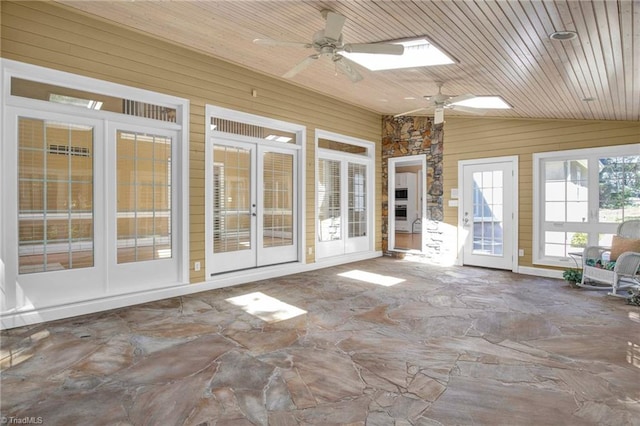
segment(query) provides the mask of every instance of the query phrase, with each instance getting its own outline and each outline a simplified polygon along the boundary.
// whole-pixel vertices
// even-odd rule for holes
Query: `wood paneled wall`
[[[314,129],[318,128],[378,143],[381,139],[381,119],[380,115],[310,91],[284,80],[276,79],[203,54],[126,29],[114,23],[95,19],[59,5],[43,2],[15,2],[3,0],[1,8],[1,56],[6,58],[190,99],[190,251],[191,269],[196,260],[204,265],[205,251],[204,195],[205,177],[204,151],[205,147],[205,105],[210,104],[296,123],[307,127],[306,188],[307,195],[305,225],[306,239],[305,254],[311,246],[315,254],[315,213],[314,196],[315,186]],[[377,208],[375,244],[376,250],[381,250],[381,215]],[[199,272],[191,271],[190,282],[204,281],[204,268]],[[381,193],[380,173],[376,173],[376,196]],[[376,170],[380,171],[380,148],[377,152]],[[252,97],[252,90],[257,90],[257,97]],[[314,255],[308,255],[308,261],[313,261]]]
[[[519,159],[519,248],[525,250],[525,256],[519,258],[519,266],[532,266],[533,228],[533,166],[532,159],[534,153],[640,143],[640,122],[623,121],[539,120],[471,118],[460,118],[448,117],[444,126],[444,157],[443,164],[444,186],[444,219],[446,223],[456,226],[458,218],[458,208],[448,206],[452,188],[458,188],[458,160],[464,160],[517,155]]]

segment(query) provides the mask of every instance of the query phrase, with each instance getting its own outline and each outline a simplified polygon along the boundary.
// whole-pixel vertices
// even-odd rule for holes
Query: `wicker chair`
[[[619,255],[615,262],[615,266],[611,270],[595,266],[603,263],[603,254],[611,251],[611,248],[598,246],[585,247],[582,257],[583,268],[582,281],[580,287],[587,288],[611,290],[610,295],[624,297],[626,296],[622,294],[618,294],[618,291],[625,288],[640,286],[637,273],[640,266],[640,252],[625,252]],[[626,238],[640,239],[640,220],[630,220],[622,223],[618,226],[617,235]],[[591,265],[587,263],[596,263],[596,265]],[[605,284],[605,286],[599,285],[597,283]],[[590,284],[594,282],[597,284]]]

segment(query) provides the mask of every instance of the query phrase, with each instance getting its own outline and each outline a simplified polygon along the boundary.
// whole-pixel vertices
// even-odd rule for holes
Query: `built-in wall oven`
[[[398,221],[406,221],[407,219],[407,204],[395,204],[395,220]]]
[[[408,199],[408,189],[406,188],[399,188],[395,189],[395,200],[398,201],[407,201]]]

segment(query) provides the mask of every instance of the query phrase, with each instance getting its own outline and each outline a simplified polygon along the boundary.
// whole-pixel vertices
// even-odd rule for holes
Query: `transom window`
[[[538,229],[534,234],[534,263],[566,266],[572,253],[579,253],[588,245],[610,245],[612,237],[619,223],[631,219],[640,219],[640,144],[593,149],[567,151],[534,155],[534,181],[536,186],[534,196],[534,226]]]
[[[145,90],[4,59],[1,64],[3,90],[2,97],[2,155],[0,159],[0,226],[3,230],[0,246],[2,254],[2,312],[10,322],[39,317],[38,310],[53,307],[50,318],[90,311],[115,297],[152,292],[189,281],[188,240],[188,100]]]

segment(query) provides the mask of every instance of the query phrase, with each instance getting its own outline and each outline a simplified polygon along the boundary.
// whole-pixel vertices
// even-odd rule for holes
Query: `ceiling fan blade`
[[[388,44],[380,43],[382,44],[364,43],[356,43],[352,44],[345,44],[344,51],[351,53],[385,54],[390,55],[402,55],[404,51],[404,46],[396,44]]]
[[[283,41],[271,39],[253,39],[253,43],[260,45],[273,46],[285,46],[290,47],[311,48],[313,44],[298,42]]]
[[[449,105],[475,98],[476,96],[472,94],[466,94],[458,96],[449,99],[446,103]]]
[[[402,116],[410,115],[410,114],[425,110],[425,111],[429,109],[430,108],[421,107],[423,108],[420,108],[404,112],[393,116],[395,118]]]
[[[291,78],[309,66],[314,60],[318,59],[319,55],[311,55],[303,60],[290,70],[282,76],[285,78]]]
[[[346,18],[343,16],[327,10],[326,17],[326,24],[324,32],[324,36],[329,39],[336,41],[340,39],[342,31]]]
[[[342,70],[353,83],[355,83],[363,79],[363,76],[353,67],[354,63],[342,56],[336,55],[334,62],[338,68]]]

